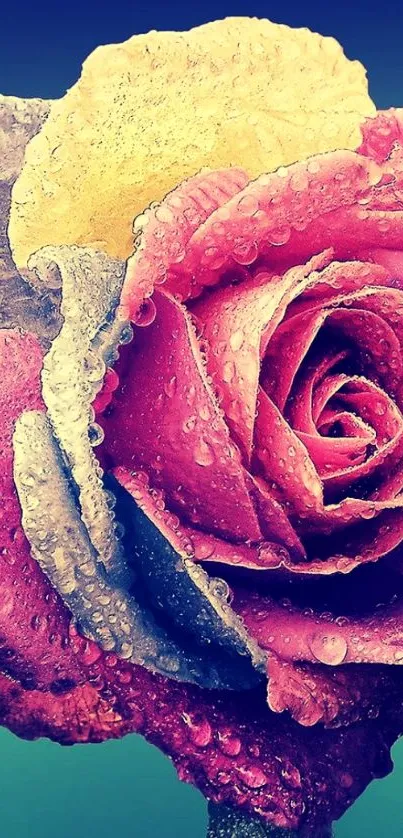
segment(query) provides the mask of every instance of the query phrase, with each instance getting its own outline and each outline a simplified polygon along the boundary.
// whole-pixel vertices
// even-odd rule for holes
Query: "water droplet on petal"
[[[346,640],[340,635],[330,635],[318,633],[313,635],[309,641],[309,645],[313,655],[320,662],[329,665],[339,665],[344,661],[348,649]]]
[[[188,729],[189,739],[198,747],[207,747],[211,741],[212,735],[212,729],[207,719],[196,714],[191,715],[183,712],[182,717]]]
[[[175,395],[176,391],[177,383],[177,378],[174,374],[164,385],[164,390],[166,394],[169,398],[171,398]]]
[[[183,423],[182,428],[184,432],[185,433],[189,433],[193,431],[196,425],[196,417],[194,416],[189,416]]]
[[[343,772],[340,776],[339,781],[340,779],[340,785],[344,788],[348,789],[352,786],[354,781],[352,775],[346,772]]]
[[[214,464],[215,456],[212,447],[208,443],[203,440],[200,440],[194,450],[194,459],[197,464],[204,467]]]
[[[290,227],[286,226],[278,229],[268,231],[267,238],[269,243],[275,246],[280,246],[287,243],[290,237],[291,232]]]
[[[229,383],[233,380],[235,373],[235,366],[233,362],[234,361],[226,361],[223,367],[223,378],[224,382]]]
[[[249,788],[253,789],[260,788],[266,785],[268,781],[267,777],[261,769],[257,766],[252,765],[250,766],[243,766],[237,769],[245,785]]]
[[[229,341],[231,349],[236,352],[242,347],[244,340],[244,334],[243,330],[239,329],[231,334]]]
[[[88,433],[90,444],[94,447],[99,445],[103,442],[104,438],[104,432],[101,426],[96,423],[89,424]]]
[[[215,548],[214,544],[207,541],[202,541],[198,540],[194,548],[194,554],[195,558],[199,560],[203,560],[211,557],[215,553]]]
[[[283,767],[281,771],[281,775],[283,779],[285,784],[290,788],[299,788],[301,785],[301,777],[299,769],[291,764],[287,764],[287,765]]]
[[[229,730],[227,731],[219,731],[218,736],[218,740],[220,749],[225,755],[229,756],[234,757],[238,756],[241,750],[241,742],[239,738],[233,735],[233,733]]]
[[[150,298],[143,301],[135,317],[133,322],[138,326],[143,327],[149,326],[155,320],[156,314],[156,308],[155,303]]]
[[[226,581],[220,578],[213,578],[210,583],[209,588],[211,593],[216,596],[222,599],[228,599],[230,596],[230,589]]]

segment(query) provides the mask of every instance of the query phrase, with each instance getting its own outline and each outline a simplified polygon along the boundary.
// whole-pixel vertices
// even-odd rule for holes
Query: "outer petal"
[[[0,183],[0,323],[2,327],[19,326],[41,335],[53,336],[58,320],[57,314],[58,288],[36,289],[36,276],[29,272],[19,273],[12,258],[8,238],[8,228],[12,188],[22,168],[26,144],[39,130],[46,118],[49,111],[50,103],[39,99],[27,100],[0,95],[0,154],[1,160]]]
[[[15,191],[15,209],[12,220],[12,244],[21,265],[32,251],[48,243],[87,244],[106,250],[112,256],[127,257],[132,249],[131,220],[154,199],[160,199],[174,186],[206,165],[216,168],[231,165],[246,165],[253,176],[312,154],[336,148],[355,148],[359,142],[359,126],[364,116],[374,114],[362,66],[346,60],[339,45],[333,39],[260,20],[244,18],[229,18],[182,33],[153,32],[131,38],[123,44],[98,48],[85,62],[81,79],[54,108],[42,138],[31,147],[25,173]]]
[[[224,170],[205,171],[185,181],[168,194],[160,205],[153,204],[146,212],[136,218],[134,224],[134,229],[138,234],[135,244],[135,251],[128,261],[126,275],[121,298],[121,310],[137,322],[143,321],[143,313],[155,284],[164,282],[173,266],[180,263],[184,257],[187,244],[191,236],[213,211],[246,186],[249,178],[244,170],[232,167]],[[188,282],[185,277],[182,288],[180,280],[176,280],[172,289],[176,297],[184,298],[187,294]]]
[[[391,162],[382,168],[364,156],[345,151],[316,156],[256,179],[221,205],[194,229],[192,235],[181,240],[182,250],[179,255],[163,248],[158,250],[156,232],[163,239],[174,217],[169,203],[175,199],[175,191],[153,212],[162,219],[168,210],[169,216],[156,227],[152,224],[153,236],[147,236],[147,225],[137,244],[138,248],[129,262],[122,297],[125,313],[134,317],[138,311],[140,290],[150,295],[156,282],[166,282],[166,288],[183,299],[199,296],[205,287],[211,287],[222,281],[245,279],[256,261],[260,269],[268,266],[270,272],[304,263],[313,255],[331,248],[336,259],[360,258],[372,262],[379,252],[383,257],[378,261],[395,277],[397,261],[400,275],[403,271],[396,250],[400,245],[403,227],[403,213],[401,209],[402,165],[395,168]]]
[[[403,603],[399,600],[394,604],[376,608],[376,614],[344,618],[318,608],[305,610],[293,606],[290,600],[278,602],[270,597],[239,590],[235,591],[234,607],[243,617],[251,633],[261,646],[284,660],[292,662],[298,661],[323,664],[332,667],[348,664],[363,663],[374,664],[403,664]]]
[[[69,648],[69,614],[31,556],[29,546],[21,526],[19,505],[13,481],[13,458],[12,443],[13,421],[24,409],[43,408],[39,386],[39,376],[42,364],[42,352],[35,337],[4,329],[0,334],[0,491],[1,505],[0,528],[0,563],[1,579],[0,612],[0,667],[3,672],[18,677],[26,687],[63,691],[82,680],[79,664]],[[32,475],[26,474],[26,480],[32,480]]]
[[[400,721],[383,717],[339,731],[325,731],[319,726],[308,731],[285,717],[269,714],[261,692],[250,692],[244,701],[234,702],[225,694],[207,692],[166,681],[141,669],[121,664],[112,656],[98,659],[94,648],[83,642],[81,646],[82,660],[87,661],[88,685],[60,699],[20,691],[18,686],[8,681],[1,681],[1,721],[21,736],[29,738],[45,735],[67,744],[76,741],[100,741],[136,730],[172,757],[182,780],[195,783],[209,799],[237,806],[281,827],[301,828],[303,835],[311,835],[317,827],[339,817],[373,777],[382,776],[390,770],[389,746],[400,729]],[[388,692],[389,708],[395,700],[395,689],[391,686]]]
[[[347,150],[317,156],[258,178],[208,218],[191,237],[182,263],[172,273],[188,277],[189,289],[188,294],[195,296],[200,293],[200,287],[213,285],[219,281],[219,276],[239,265],[238,252],[254,242],[254,259],[265,256],[271,266],[280,265],[284,267],[303,263],[314,254],[331,247],[336,258],[349,258],[361,250],[374,246],[397,247],[400,243],[403,225],[402,214],[393,202],[394,189],[387,189],[392,205],[388,216],[366,207],[371,201],[375,202],[381,188],[382,170],[373,161]],[[217,251],[221,258],[217,266]]]

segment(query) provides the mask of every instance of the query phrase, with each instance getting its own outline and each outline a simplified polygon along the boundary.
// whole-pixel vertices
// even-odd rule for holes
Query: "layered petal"
[[[70,615],[30,554],[30,548],[21,524],[21,513],[13,482],[13,458],[12,437],[14,420],[24,410],[36,409],[43,410],[39,378],[42,365],[42,350],[35,337],[17,331],[1,330],[0,335],[0,417],[0,486],[1,508],[0,535],[1,590],[0,601],[0,668],[5,674],[17,677],[27,689],[47,689],[56,693],[66,691],[83,679],[80,666],[69,648]],[[45,544],[52,534],[44,532],[42,537]],[[32,475],[26,473],[26,481],[33,480]]]
[[[259,540],[261,536],[258,520],[246,487],[244,471],[238,450],[232,441],[213,392],[191,320],[185,309],[169,294],[159,291],[154,294],[156,317],[152,324],[136,333],[133,344],[123,352],[115,368],[121,382],[106,413],[99,421],[105,431],[105,441],[100,449],[108,467],[121,465],[148,472],[156,489],[163,486],[172,506],[190,521],[207,528],[211,532],[223,533],[236,539]]]

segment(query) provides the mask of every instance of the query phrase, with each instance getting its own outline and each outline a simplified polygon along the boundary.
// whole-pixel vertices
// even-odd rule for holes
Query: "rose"
[[[281,825],[311,830],[339,815],[370,779],[388,768],[388,747],[401,729],[399,668],[376,665],[400,661],[398,557],[382,558],[399,544],[399,378],[397,342],[399,338],[399,114],[389,113],[369,123],[359,155],[345,152],[319,156],[248,184],[248,175],[236,168],[198,175],[136,221],[141,233],[123,281],[123,264],[89,249],[49,246],[33,256],[20,277],[6,254],[7,322],[38,334],[2,333],[2,480],[3,501],[2,722],[23,736],[48,735],[63,742],[97,740],[138,729],[173,756],[182,778],[196,783],[211,800],[228,803]],[[60,210],[65,211],[57,178],[66,145],[48,141],[64,110],[57,107],[33,146],[16,190],[10,230],[19,259],[54,235],[70,240],[61,229]],[[41,233],[42,213],[31,213],[24,234],[18,234],[18,212],[25,215],[33,191],[19,207],[30,166],[42,185],[41,164],[50,152],[47,194],[56,196],[60,224]],[[84,209],[90,216],[71,241],[94,243],[105,219],[103,204],[93,211],[90,179]],[[392,346],[388,354],[357,329],[358,316]],[[315,148],[300,149],[300,155],[329,150],[312,107]],[[125,167],[130,156],[108,144],[108,171]],[[298,340],[319,337],[304,363],[304,346],[289,341],[290,322],[298,324]],[[260,684],[267,666],[269,706],[276,711],[288,709],[300,724],[267,709]],[[105,469],[106,493],[88,441],[88,421],[97,411],[89,433]],[[343,470],[350,456],[356,464],[346,480],[326,469],[328,457]],[[351,125],[360,121],[357,109],[336,144],[352,147]],[[295,159],[291,139],[283,134],[281,146],[286,165]],[[197,562],[213,570],[218,559],[223,580],[206,576]],[[98,237],[113,251],[113,224]],[[129,314],[136,322],[133,344],[123,323]],[[125,532],[112,529],[111,503]],[[291,38],[286,52],[294,62],[297,43]],[[289,365],[277,370],[281,348]],[[63,326],[57,321],[61,285]],[[261,345],[264,358],[257,399]],[[80,112],[88,147],[88,124]],[[202,136],[212,158],[218,153]],[[102,387],[105,360],[110,368]]]
[[[128,265],[122,296],[123,311],[138,325],[133,344],[123,349],[115,366],[113,390],[101,395],[104,464],[142,505],[177,550],[199,561],[225,567],[258,571],[247,576],[230,574],[232,607],[268,654],[268,696],[271,709],[288,710],[302,724],[329,723],[346,714],[343,703],[354,685],[335,688],[334,671],[315,667],[318,663],[333,667],[344,663],[391,664],[400,662],[400,603],[372,612],[373,605],[364,594],[373,577],[361,579],[363,614],[346,617],[343,599],[349,592],[350,579],[340,582],[337,593],[322,589],[333,613],[325,614],[321,600],[303,585],[306,578],[346,574],[389,555],[391,560],[379,570],[385,578],[399,570],[399,556],[391,554],[402,543],[402,485],[401,344],[403,305],[400,275],[400,121],[394,114],[382,116],[366,127],[360,154],[342,152],[319,156],[245,184],[245,174],[232,169],[200,175],[180,186],[140,221],[144,227]],[[272,571],[277,571],[280,594],[296,580],[297,592],[284,602],[272,594]],[[179,520],[161,522],[164,501]],[[198,190],[212,202],[206,212],[198,206]],[[295,604],[302,601],[311,608],[308,614]],[[312,695],[312,684],[318,678],[318,691]],[[354,700],[346,712],[356,713]],[[189,224],[189,212],[199,217]]]

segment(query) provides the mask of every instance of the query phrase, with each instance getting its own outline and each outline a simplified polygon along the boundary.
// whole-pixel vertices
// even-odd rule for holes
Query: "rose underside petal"
[[[29,411],[19,418],[14,436],[14,477],[22,508],[22,522],[35,559],[74,616],[82,633],[96,641],[102,649],[115,652],[124,659],[184,681],[194,682],[212,688],[241,688],[258,680],[251,667],[236,667],[233,659],[236,655],[232,647],[232,657],[208,651],[206,655],[197,646],[184,643],[155,619],[152,606],[138,578],[130,593],[112,584],[102,571],[95,552],[76,507],[73,487],[65,475],[62,461],[44,415]],[[156,551],[161,561],[163,553],[163,538]],[[137,535],[139,542],[145,541],[145,532],[143,527]],[[150,538],[142,549],[151,551]],[[216,620],[215,629],[217,633],[221,622]],[[211,615],[205,615],[206,623],[211,622]],[[126,555],[130,556],[134,549],[127,548]],[[39,480],[34,476],[41,471]],[[201,619],[201,601],[199,611]]]
[[[156,612],[169,620],[179,629],[181,638],[188,637],[196,650],[207,651],[221,670],[221,680],[229,671],[228,682],[238,688],[254,685],[259,679],[259,673],[264,671],[265,658],[228,605],[229,589],[224,580],[211,577],[194,564],[193,531],[180,525],[178,518],[165,508],[163,493],[151,488],[144,473],[131,472],[123,467],[114,470],[114,477],[126,491],[119,490],[115,483],[111,484],[117,497],[117,513],[125,528],[125,545],[127,555],[132,556],[137,578],[141,578]],[[253,672],[250,660],[258,672]]]
[[[31,272],[19,272],[14,263],[11,253],[8,237],[8,226],[11,203],[12,188],[22,168],[26,143],[39,131],[49,112],[50,102],[38,99],[27,100],[14,97],[0,95],[0,142],[1,162],[0,185],[0,324],[2,328],[13,328],[20,326],[26,330],[48,337],[53,337],[58,327],[58,288],[41,289],[36,287],[36,276]]]
[[[45,358],[42,379],[43,396],[57,440],[71,468],[72,476],[77,486],[82,517],[92,542],[109,574],[124,575],[124,562],[113,527],[113,518],[102,489],[101,479],[97,471],[97,462],[92,448],[89,427],[93,418],[91,403],[102,386],[106,363],[110,361],[123,334],[125,324],[114,316],[123,278],[123,265],[119,261],[110,259],[102,253],[78,247],[47,247],[34,254],[28,264],[46,284],[49,273],[58,274],[63,286],[61,309],[63,325]]]

